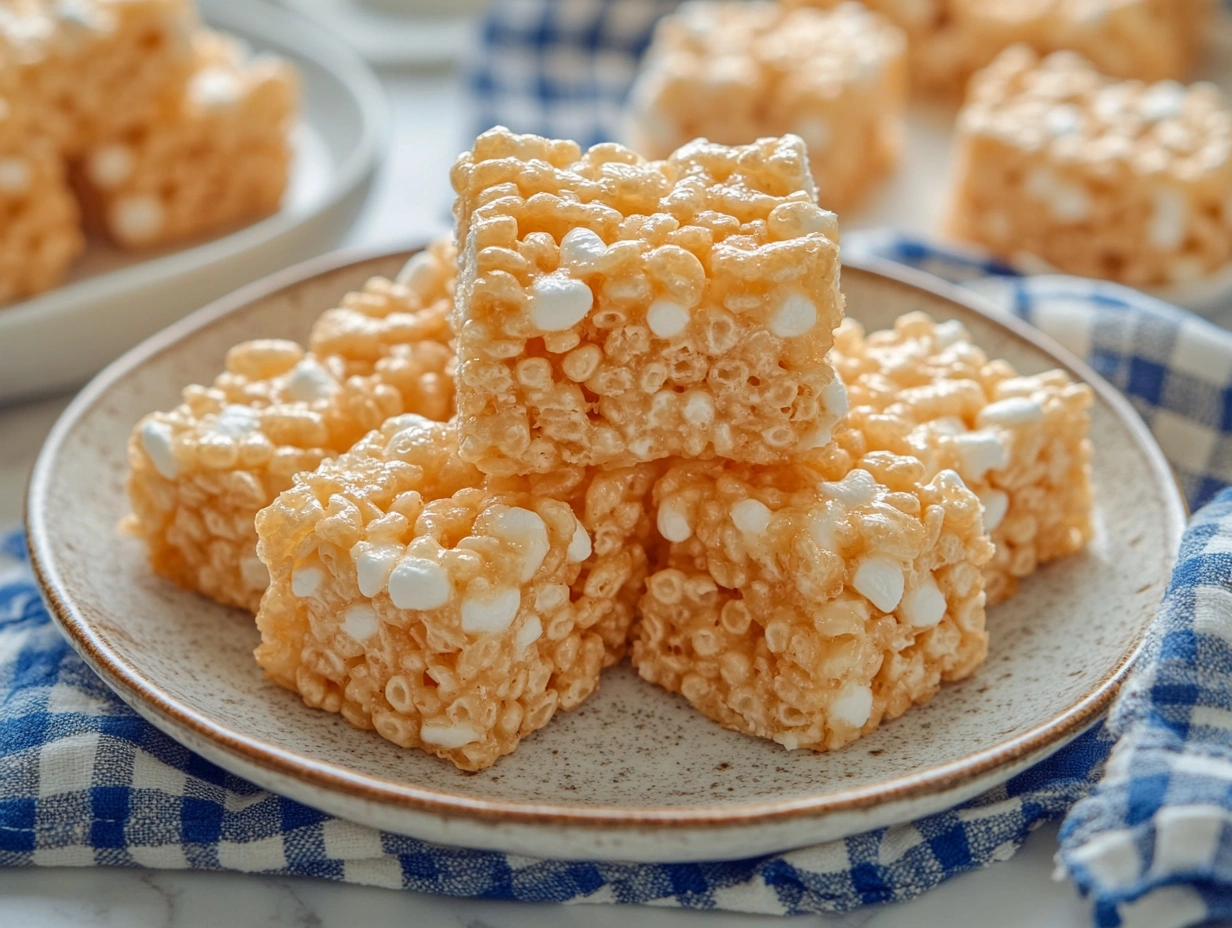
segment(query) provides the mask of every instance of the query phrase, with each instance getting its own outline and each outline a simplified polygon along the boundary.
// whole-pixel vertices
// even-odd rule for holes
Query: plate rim
[[[380,153],[388,147],[391,114],[388,100],[377,76],[358,54],[347,45],[330,41],[325,29],[307,17],[264,0],[203,0],[202,16],[213,26],[263,38],[275,35],[283,44],[296,43],[296,53],[332,74],[348,91],[361,114],[362,129],[351,152],[332,174],[326,194],[306,212],[292,215],[283,209],[240,228],[106,272],[58,286],[46,292],[0,308],[0,331],[76,311],[77,295],[89,288],[92,302],[118,296],[136,288],[164,283],[188,272],[202,270],[276,240],[314,218],[329,212],[374,174]]]
[[[113,650],[77,608],[56,567],[43,522],[52,473],[60,447],[77,424],[123,377],[200,329],[255,302],[324,275],[367,262],[408,257],[424,245],[417,241],[412,247],[348,249],[311,259],[245,286],[187,316],[128,351],[98,374],[70,403],[51,430],[30,475],[26,497],[27,546],[34,575],[53,619],[74,648],[126,702],[140,704],[147,719],[164,721],[166,733],[182,741],[181,728],[247,766],[352,800],[397,807],[405,811],[459,817],[478,822],[633,830],[645,826],[732,827],[861,812],[878,806],[921,800],[959,790],[1033,757],[1037,762],[1085,730],[1108,709],[1142,649],[1150,623],[1148,617],[1116,664],[1066,709],[1017,736],[959,758],[887,780],[806,797],[763,800],[732,806],[663,807],[659,806],[577,805],[477,798],[358,772],[248,735],[162,692],[159,685]],[[979,296],[925,273],[877,257],[845,259],[844,268],[869,273],[902,287],[924,291],[960,305],[1023,340],[1090,385],[1126,429],[1143,454],[1161,490],[1167,517],[1163,530],[1170,548],[1177,551],[1186,519],[1185,504],[1162,450],[1128,400],[1090,367],[1052,339],[1017,318],[1000,313]],[[1167,572],[1175,562],[1175,554],[1164,567]]]

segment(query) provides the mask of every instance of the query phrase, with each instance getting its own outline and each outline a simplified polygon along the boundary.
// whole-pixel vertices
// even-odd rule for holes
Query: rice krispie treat
[[[993,549],[982,528],[980,502],[952,470],[928,478],[919,459],[867,450],[857,429],[843,429],[833,444],[807,463],[762,467],[715,461],[677,463],[656,484],[652,498],[659,532],[670,545],[647,582],[633,644],[632,661],[643,678],[683,695],[706,716],[730,728],[796,748],[837,749],[933,696],[942,682],[965,678],[985,659],[987,650],[982,569]]]
[[[32,135],[27,115],[14,93],[4,93],[4,81],[0,78],[0,304],[48,290],[60,282],[68,266],[85,245],[79,226],[79,212],[67,181],[63,162],[54,145],[47,139]]]
[[[145,542],[154,572],[219,601],[255,612],[269,577],[256,555],[255,514],[291,485],[294,476],[345,450],[388,418],[408,411],[443,421],[453,415],[453,350],[447,318],[450,309],[448,264],[453,249],[442,243],[410,262],[401,283],[375,278],[319,320],[310,343],[314,352],[286,340],[262,340],[239,344],[228,353],[225,370],[211,386],[188,386],[177,409],[150,414],[137,425],[130,440],[128,490],[134,511],[126,526]]]
[[[1212,84],[1195,84],[1120,82],[1104,77],[1076,55],[1058,52],[1041,60],[1025,46],[1008,50],[972,81],[969,98],[960,116],[957,160],[947,231],[1007,257],[1031,256],[1062,272],[1145,286],[1187,280],[1210,273],[1232,259],[1232,114],[1222,93]]]
[[[634,149],[650,157],[664,157],[696,137],[722,144],[743,144],[763,137],[794,133],[805,139],[820,204],[842,214],[896,165],[899,156],[906,85],[906,41],[902,30],[858,3],[843,3],[830,12],[812,9],[787,10],[773,2],[734,3],[693,1],[661,20],[630,97],[626,132]]]
[[[287,183],[291,153],[289,134],[295,111],[297,93],[295,72],[285,61],[269,56],[245,57],[237,41],[206,32],[195,39],[198,65],[181,92],[162,106],[155,119],[88,148],[83,155],[81,178],[87,211],[118,245],[128,248],[151,247],[206,234],[276,211]]]
[[[794,135],[730,149],[698,140],[661,162],[649,162],[622,146],[603,143],[582,154],[576,143],[520,136],[498,127],[483,134],[452,170],[461,253],[457,305],[460,454],[486,473],[547,473],[564,464],[620,466],[671,456],[720,457],[763,463],[781,461],[825,443],[844,408],[842,388],[825,359],[842,312],[835,216],[817,207],[804,144]]]
[[[1087,57],[1105,74],[1151,81],[1188,76],[1203,47],[1203,33],[1213,18],[1216,0],[978,0],[864,0],[869,5],[907,32],[913,83],[923,89],[957,95],[962,92],[970,76],[1012,45],[1023,42],[1042,54],[1070,49]],[[782,0],[788,6],[832,7],[842,0]]]
[[[482,769],[516,748],[521,738],[546,725],[556,711],[574,708],[597,688],[601,668],[621,658],[647,561],[641,544],[651,531],[645,508],[655,464],[600,472],[565,466],[550,475],[488,478],[458,458],[455,427],[410,415],[391,419],[347,453],[304,475],[257,518],[260,554],[273,580],[256,619],[263,638],[255,656],[274,681],[299,692],[307,705],[340,713],[351,723],[405,747],[418,747],[468,770]]]
[[[859,324],[848,318],[838,329],[831,360],[847,386],[852,407],[847,423],[861,433],[869,449],[919,457],[929,477],[945,469],[954,469],[983,505],[983,524],[997,547],[994,556],[983,569],[989,605],[1013,595],[1019,581],[1044,563],[1081,550],[1091,538],[1090,442],[1088,436],[1091,389],[1059,370],[1022,377],[1004,360],[989,360],[956,320],[938,325],[921,312],[900,317],[893,329],[865,335]]]
[[[21,100],[33,110],[39,133],[49,136],[66,156],[77,156],[89,146],[156,122],[167,99],[177,97],[194,65],[191,35],[200,25],[192,0],[8,0],[0,5],[0,67],[12,74]]]

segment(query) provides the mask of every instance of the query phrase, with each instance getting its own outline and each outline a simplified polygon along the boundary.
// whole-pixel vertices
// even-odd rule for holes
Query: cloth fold
[[[98,865],[239,871],[308,876],[451,895],[539,902],[638,903],[783,914],[846,911],[867,904],[907,900],[956,875],[1011,856],[1034,827],[1073,810],[1063,829],[1062,863],[1094,901],[1098,925],[1181,925],[1232,912],[1232,756],[1229,752],[1232,706],[1232,493],[1218,497],[1192,527],[1147,654],[1110,723],[1093,728],[1047,761],[960,807],[917,821],[802,850],[735,862],[662,865],[536,860],[483,851],[442,847],[344,822],[258,788],[192,754],[136,716],[73,654],[50,621],[24,562],[20,533],[0,543],[0,866]],[[843,242],[846,253],[882,256],[959,282],[1048,332],[1087,359],[1128,393],[1160,438],[1195,507],[1226,486],[1232,334],[1125,289],[1069,278],[1011,278],[977,258],[890,233],[852,234]],[[1120,739],[1108,778],[1100,781],[1115,738]]]

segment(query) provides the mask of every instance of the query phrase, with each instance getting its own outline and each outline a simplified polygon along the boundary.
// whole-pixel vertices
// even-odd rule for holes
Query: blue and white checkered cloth
[[[642,903],[785,914],[843,911],[867,904],[906,900],[960,873],[1010,857],[1035,826],[1070,813],[1062,832],[1062,864],[1094,902],[1098,924],[1170,928],[1232,913],[1232,496],[1227,438],[1232,432],[1232,334],[1126,289],[1070,278],[983,277],[993,266],[897,236],[852,234],[843,248],[894,259],[973,286],[1082,354],[1132,397],[1181,474],[1191,505],[1212,501],[1194,521],[1145,658],[1109,724],[1092,730],[1042,764],[956,810],[805,850],[736,862],[654,865],[550,861],[436,846],[338,820],[249,784],[194,755],[136,716],[89,671],[52,626],[24,562],[20,534],[5,538],[0,557],[0,866],[98,865],[231,870],[309,876],[452,895],[525,901]]]

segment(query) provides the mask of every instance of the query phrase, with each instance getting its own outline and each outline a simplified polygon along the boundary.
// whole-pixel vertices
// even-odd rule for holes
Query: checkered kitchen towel
[[[1070,812],[1063,830],[1062,861],[1095,902],[1098,924],[1169,928],[1232,912],[1232,490],[1220,493],[1232,474],[1226,436],[1232,433],[1232,334],[1125,289],[1073,279],[980,277],[994,266],[893,235],[851,235],[844,248],[905,262],[975,286],[1083,354],[1132,397],[1182,474],[1191,505],[1216,497],[1196,518],[1154,632],[1150,652],[1109,723],[1086,734],[1044,763],[958,809],[914,822],[799,851],[736,862],[660,865],[544,861],[433,845],[347,823],[264,791],[197,757],[137,717],[100,682],[59,636],[44,610],[23,559],[20,534],[4,539],[0,565],[0,865],[100,865],[233,870],[309,876],[463,896],[543,902],[624,902],[788,914],[847,910],[866,904],[909,899],[955,875],[1010,856],[1035,826]]]

